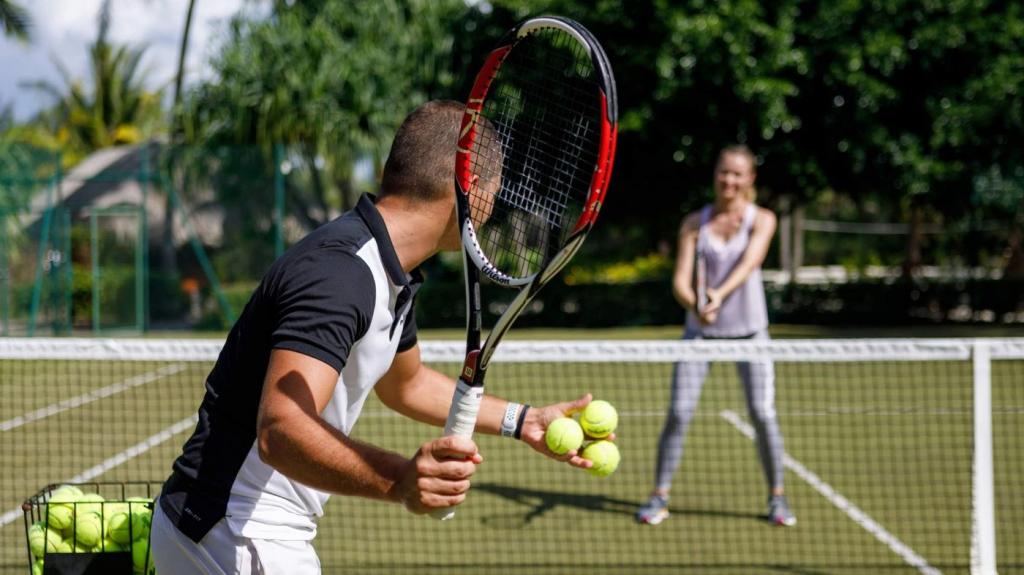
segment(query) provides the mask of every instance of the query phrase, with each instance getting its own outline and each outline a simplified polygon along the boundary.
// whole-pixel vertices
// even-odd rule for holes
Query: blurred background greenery
[[[589,327],[677,325],[684,319],[668,290],[680,217],[711,199],[711,169],[721,146],[744,142],[759,155],[758,202],[780,214],[780,229],[766,264],[770,310],[776,323],[845,325],[1024,324],[1024,5],[984,0],[795,0],[706,2],[702,0],[499,0],[263,1],[261,11],[242,11],[228,22],[208,63],[212,73],[186,82],[185,56],[195,0],[189,0],[176,76],[156,83],[147,74],[145,45],[121,45],[109,38],[118,5],[103,2],[88,46],[90,77],[76,78],[55,58],[64,82],[27,81],[21,87],[52,103],[29,120],[16,120],[9,107],[0,116],[0,324],[3,334],[126,330],[223,329],[231,324],[274,257],[311,230],[353,206],[361,192],[374,192],[395,128],[412,108],[432,98],[464,99],[477,66],[502,32],[525,16],[555,12],[579,20],[600,38],[611,58],[620,89],[620,144],[610,193],[599,225],[582,253],[518,323],[528,326]],[[455,328],[463,324],[461,262],[457,255],[431,259],[417,312],[421,327]],[[31,19],[20,0],[0,0],[3,33],[33,43]],[[501,313],[501,294],[492,293],[490,314]]]

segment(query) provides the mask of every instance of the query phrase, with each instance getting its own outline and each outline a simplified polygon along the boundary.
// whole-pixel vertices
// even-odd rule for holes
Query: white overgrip
[[[444,434],[445,436],[456,435],[464,437],[472,437],[483,396],[483,386],[472,386],[460,378],[457,383],[447,418]]]
[[[457,383],[447,418],[444,434],[446,436],[453,436],[472,437],[483,396],[483,386],[472,386],[460,378]],[[440,520],[448,520],[454,517],[456,511],[452,508],[435,510],[429,514],[434,518]]]

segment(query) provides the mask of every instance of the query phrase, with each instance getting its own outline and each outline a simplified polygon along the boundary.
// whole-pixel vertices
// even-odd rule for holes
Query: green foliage
[[[454,79],[450,64],[454,40],[451,28],[467,7],[459,0],[388,2],[324,2],[276,3],[269,18],[256,20],[241,15],[232,21],[230,36],[212,63],[216,79],[199,86],[186,103],[185,132],[190,141],[260,145],[268,157],[275,142],[287,145],[290,166],[307,168],[307,186],[289,186],[289,196],[294,199],[293,212],[309,228],[323,222],[332,211],[352,207],[359,192],[352,184],[355,161],[367,157],[376,167],[381,165],[395,130],[408,112],[429,98],[450,97]]]
[[[570,285],[591,283],[617,285],[654,280],[665,280],[671,277],[673,266],[672,260],[667,256],[655,252],[636,257],[630,261],[618,262],[605,262],[591,266],[575,265],[571,264],[565,274],[565,284]]]
[[[63,78],[64,86],[58,86],[43,79],[26,85],[51,96],[57,101],[56,106],[41,113],[34,123],[36,128],[25,138],[63,151],[67,165],[72,165],[91,151],[115,145],[137,143],[152,135],[161,127],[161,91],[152,92],[145,86],[147,78],[141,64],[146,48],[112,44],[108,38],[111,17],[109,0],[105,0],[98,14],[96,39],[88,47],[91,79],[87,82],[74,78],[60,60],[53,59]]]
[[[2,28],[5,36],[12,37],[24,41],[29,40],[29,32],[31,28],[31,22],[26,10],[13,0],[0,0],[0,28]]]
[[[609,242],[613,248],[642,253],[675,233],[679,215],[705,203],[717,150],[733,142],[748,143],[763,160],[758,173],[759,202],[782,209],[814,200],[826,189],[856,204],[877,204],[891,221],[906,221],[923,208],[926,222],[957,226],[996,220],[1009,230],[1020,217],[1020,169],[1024,159],[1024,5],[984,0],[937,2],[926,0],[778,0],[768,3],[751,0],[646,0],[607,2],[496,0],[493,18],[508,24],[528,14],[554,12],[577,18],[603,41],[618,79],[621,114],[619,152],[612,184],[596,235],[630,239],[631,245]],[[636,234],[610,229],[614,226],[639,229]],[[871,213],[859,212],[853,219],[871,219]]]
[[[232,309],[239,313],[244,309],[259,283],[252,281],[242,281],[223,286],[224,295],[230,303]],[[230,323],[219,308],[206,309],[194,327],[198,330],[206,331],[213,330],[226,330],[232,328]],[[205,293],[204,296],[208,299],[211,294]]]

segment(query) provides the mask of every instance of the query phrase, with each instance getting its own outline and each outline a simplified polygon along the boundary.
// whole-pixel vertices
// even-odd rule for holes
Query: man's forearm
[[[397,399],[390,407],[406,416],[418,421],[441,427],[445,425],[454,391],[454,381],[447,376],[425,366],[421,366],[414,381],[405,385]],[[500,434],[501,424],[508,401],[494,396],[486,395],[482,401],[475,428],[476,432],[494,435]]]
[[[410,460],[405,457],[350,438],[321,420],[307,417],[305,421],[287,421],[261,431],[259,445],[261,459],[289,478],[322,491],[381,500],[399,501],[393,489]]]

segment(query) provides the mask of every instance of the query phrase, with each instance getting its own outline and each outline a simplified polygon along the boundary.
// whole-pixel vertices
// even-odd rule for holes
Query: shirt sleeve
[[[407,315],[402,334],[399,343],[397,351],[402,352],[409,350],[416,345],[418,339],[417,334],[417,327],[415,317],[415,306],[416,300],[414,298]]]
[[[276,287],[276,324],[271,334],[271,347],[299,352],[324,362],[340,372],[346,364],[352,345],[366,334],[372,317],[375,301],[375,281],[367,265],[354,254],[330,249],[319,249],[312,251],[294,262],[282,275]]]

